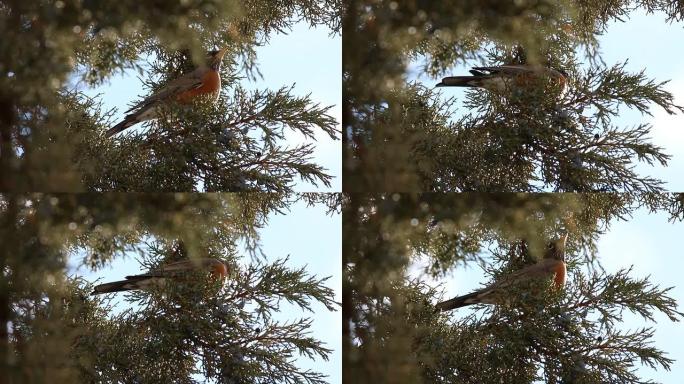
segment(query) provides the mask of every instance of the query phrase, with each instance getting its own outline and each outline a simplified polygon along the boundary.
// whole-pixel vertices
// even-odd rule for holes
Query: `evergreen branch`
[[[634,370],[629,369],[630,365],[623,364],[627,361],[638,361],[654,369],[662,367],[669,371],[674,360],[666,357],[664,352],[652,346],[652,340],[654,333],[653,328],[645,328],[630,332],[612,331],[597,343],[593,343],[587,347],[566,351],[566,355],[577,372],[577,366],[581,375],[592,376],[598,374],[597,380],[615,382],[645,383],[639,379]]]
[[[256,91],[250,96],[241,88],[236,89],[233,96],[234,114],[236,118],[225,127],[229,129],[236,127],[243,129],[260,128],[263,133],[263,140],[270,145],[274,142],[274,138],[283,139],[283,129],[287,128],[302,133],[306,138],[315,139],[313,127],[317,127],[323,130],[332,139],[338,139],[339,131],[336,127],[336,119],[328,114],[332,106],[322,107],[317,104],[313,104],[310,99],[310,95],[303,97],[292,97],[293,86],[288,87],[283,87],[276,91]]]
[[[256,294],[253,298],[260,306],[260,311],[278,309],[278,300],[283,299],[308,311],[312,311],[310,299],[315,300],[322,304],[329,310],[334,311],[339,304],[334,301],[334,291],[323,284],[329,279],[329,277],[318,279],[307,274],[305,267],[297,269],[291,269],[286,266],[289,258],[276,260],[271,264],[260,267],[251,267],[247,273],[248,279],[253,285]]]
[[[654,309],[665,314],[672,321],[679,321],[680,317],[684,317],[684,313],[677,311],[677,305],[676,300],[666,295],[673,287],[662,289],[651,284],[648,277],[635,280],[628,276],[633,268],[619,270],[615,275],[594,273],[590,280],[578,279],[578,288],[582,295],[580,301],[572,305],[569,309],[589,308],[598,311],[606,322],[621,321],[621,311],[625,309],[638,314],[647,320],[654,321],[653,313]]]
[[[307,138],[315,140],[314,133],[306,121],[325,125],[324,130],[334,129],[335,120],[326,114],[327,108],[308,107],[309,98],[300,98],[290,103],[288,93],[283,91],[276,106],[264,99],[266,94],[258,92],[250,97],[238,95],[238,107],[234,110],[224,104],[218,107],[210,102],[198,103],[192,108],[167,108],[160,112],[164,116],[143,133],[133,133],[117,141],[114,145],[100,137],[96,141],[85,135],[78,152],[74,152],[75,161],[84,172],[84,180],[89,187],[99,190],[123,189],[128,190],[181,190],[232,191],[255,190],[291,193],[296,178],[314,185],[321,183],[330,188],[332,178],[323,167],[311,161],[316,145],[307,142],[291,149],[278,143],[287,140],[284,130],[288,124],[295,124],[297,132],[304,131]],[[282,108],[301,108],[306,111],[289,114]],[[257,139],[254,128],[263,132],[263,137]],[[72,124],[73,130],[80,129],[81,124]]]
[[[597,109],[597,116],[604,120],[604,124],[607,124],[606,115],[617,116],[621,103],[642,113],[651,115],[649,103],[654,103],[661,107],[669,114],[674,114],[678,112],[684,112],[684,107],[674,104],[674,96],[663,89],[667,81],[656,84],[653,80],[646,77],[643,70],[637,74],[627,74],[624,69],[628,61],[606,69],[589,69],[583,81],[582,87],[586,87],[587,93],[572,99],[571,103],[575,105],[589,105]]]

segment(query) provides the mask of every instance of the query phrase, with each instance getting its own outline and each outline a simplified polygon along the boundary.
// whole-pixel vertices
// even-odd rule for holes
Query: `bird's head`
[[[548,244],[546,252],[544,258],[556,259],[557,260],[565,261],[565,248],[568,235],[566,232],[561,237],[556,240],[552,241]]]
[[[213,261],[211,267],[211,276],[217,279],[224,279],[228,276],[229,270],[227,263],[217,260],[213,259]]]
[[[207,57],[208,65],[214,70],[219,70],[224,56],[228,50],[228,48],[227,47],[222,49],[209,51]]]

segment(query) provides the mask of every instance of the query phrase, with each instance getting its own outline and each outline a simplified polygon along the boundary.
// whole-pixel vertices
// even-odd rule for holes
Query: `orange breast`
[[[226,277],[228,273],[226,265],[222,263],[216,263],[212,268],[212,276],[215,278],[221,278],[221,279]]]
[[[559,76],[558,79],[558,84],[560,88],[564,88],[566,83],[566,78],[563,76]]]
[[[190,102],[195,98],[199,96],[210,94],[214,94],[219,91],[221,82],[219,73],[213,70],[209,70],[202,78],[202,86],[179,93],[176,99],[179,103],[186,104]]]
[[[516,85],[519,86],[524,86],[522,87],[528,86],[532,84],[536,81],[538,80],[536,75],[534,73],[530,72],[526,72],[518,75],[515,77]]]
[[[566,79],[562,76],[555,77],[557,76],[544,75],[534,72],[525,72],[527,73],[520,74],[515,77],[515,82],[516,86],[524,87],[533,86],[542,86],[552,81],[559,85],[557,86],[564,87]]]
[[[555,274],[554,279],[554,286],[559,289],[563,287],[565,283],[566,275],[566,267],[564,262],[559,261],[557,265],[555,266],[554,271]]]

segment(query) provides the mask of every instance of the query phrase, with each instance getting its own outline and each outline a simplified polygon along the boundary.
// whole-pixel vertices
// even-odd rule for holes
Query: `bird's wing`
[[[205,71],[205,68],[198,68],[193,71],[186,74],[169,82],[164,86],[129,109],[126,113],[129,113],[133,111],[147,106],[161,100],[164,100],[180,92],[199,87],[202,85],[202,76]]]
[[[502,65],[500,66],[477,67],[473,67],[474,70],[481,71],[487,71],[493,74],[498,73],[510,75],[518,75],[533,72],[536,68],[528,65]]]
[[[202,265],[201,261],[198,259],[189,259],[173,262],[163,264],[154,270],[162,272],[165,271],[167,272],[184,271],[195,269]]]
[[[127,280],[134,280],[136,281],[141,280],[147,278],[159,277],[160,278],[169,277],[161,271],[159,271],[153,270],[146,273],[135,275],[131,275],[125,276],[126,281]]]
[[[97,294],[116,292],[125,291],[142,288],[147,283],[151,283],[150,279],[146,276],[127,276],[125,280],[110,282],[96,285],[90,295]]]
[[[199,265],[197,260],[183,260],[181,261],[173,262],[164,264],[145,273],[136,275],[126,276],[126,279],[134,279],[154,277],[168,277],[173,275],[177,272],[181,272],[190,270],[195,268]]]
[[[465,305],[477,303],[495,304],[501,297],[501,293],[507,289],[523,282],[539,278],[550,277],[556,272],[556,269],[561,261],[550,259],[544,259],[538,263],[521,269],[505,276],[490,285],[474,291],[466,295],[456,297],[452,299],[436,304],[437,310],[450,310]]]
[[[221,263],[219,260],[211,258],[194,258],[173,262],[163,264],[151,272],[174,271],[185,271],[189,270],[207,268],[215,263]]]
[[[555,267],[561,261],[550,259],[544,259],[539,262],[516,271],[501,278],[501,279],[482,289],[482,291],[506,288],[525,280],[547,277],[551,277],[553,272],[555,274]]]
[[[146,273],[135,275],[126,276],[126,279],[131,280],[135,280],[143,278],[159,277],[161,278],[178,276],[184,272],[206,268],[214,262],[220,261],[210,258],[197,258],[193,259],[190,259],[167,263],[163,264],[156,268]]]

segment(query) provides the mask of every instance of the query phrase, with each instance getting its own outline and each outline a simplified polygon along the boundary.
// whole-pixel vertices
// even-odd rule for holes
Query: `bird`
[[[458,76],[444,77],[441,82],[436,85],[438,87],[450,86],[463,87],[477,87],[500,93],[510,89],[530,89],[530,87],[541,82],[548,82],[555,83],[560,89],[560,93],[564,92],[568,81],[568,75],[565,71],[539,65],[517,64],[512,64],[508,65],[479,67],[474,67],[469,71],[473,76]]]
[[[189,104],[198,96],[209,95],[216,100],[221,86],[220,69],[223,57],[229,48],[210,51],[205,64],[186,74],[171,81],[154,93],[127,110],[125,118],[106,132],[105,136],[110,137],[140,122],[154,119],[158,117],[158,108],[162,103],[175,102],[182,104]]]
[[[566,278],[565,247],[568,235],[566,233],[558,239],[549,243],[543,259],[532,265],[523,268],[501,278],[488,286],[465,295],[456,297],[446,301],[440,302],[435,305],[435,312],[446,311],[473,304],[500,304],[508,302],[510,298],[509,294],[512,287],[521,287],[533,280],[547,278],[553,278],[553,286],[556,289],[562,289],[565,283]]]
[[[228,276],[228,266],[222,261],[212,258],[194,258],[165,264],[144,274],[126,276],[124,280],[106,283],[95,286],[91,295],[124,291],[144,289],[155,286],[164,286],[169,279],[178,279],[188,273],[205,270],[211,274],[212,278],[222,280]]]

